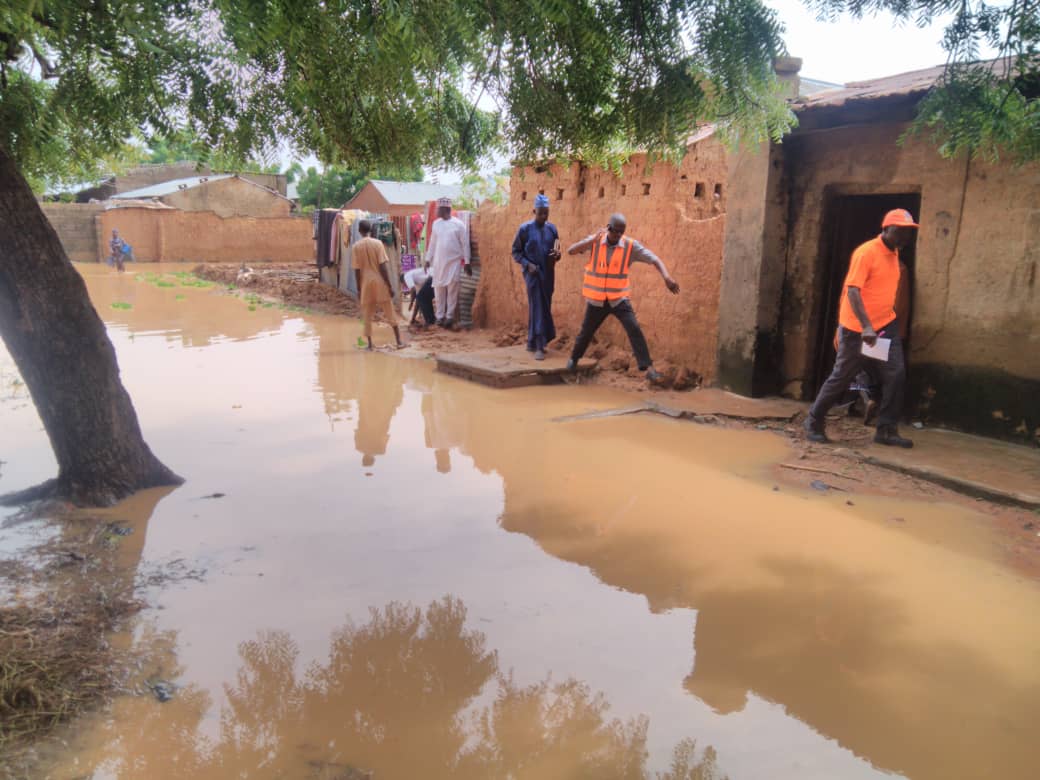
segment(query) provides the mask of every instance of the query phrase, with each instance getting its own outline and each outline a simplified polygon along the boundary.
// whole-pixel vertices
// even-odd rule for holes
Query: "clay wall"
[[[101,204],[42,203],[41,207],[56,232],[69,259],[75,262],[96,262],[98,255],[98,241],[95,225],[95,217],[104,210]]]
[[[1040,417],[1034,400],[1040,389],[1040,298],[1037,279],[1040,260],[1040,164],[1017,168],[964,159],[944,160],[924,138],[898,143],[906,125],[892,123],[838,129],[789,138],[784,142],[790,206],[781,328],[783,345],[782,370],[789,394],[807,398],[815,389],[812,371],[824,283],[821,250],[825,227],[822,222],[830,196],[919,193],[921,200],[914,278],[908,410],[921,417],[948,421],[966,429],[1007,437],[1040,440]]]
[[[114,227],[133,248],[135,258],[140,262],[310,262],[315,257],[310,217],[267,218],[239,217],[223,218],[211,212],[186,212],[172,209],[129,208],[104,210],[97,220],[99,235],[108,237]],[[103,243],[96,259],[102,261],[108,245]]]
[[[675,366],[709,382],[715,377],[718,309],[727,188],[725,147],[711,138],[693,145],[679,166],[661,162],[648,169],[645,155],[637,155],[622,168],[621,175],[577,164],[513,170],[509,205],[502,207],[485,204],[478,212],[475,225],[481,248],[482,274],[474,310],[474,323],[487,328],[527,327],[526,292],[519,265],[511,259],[511,245],[520,224],[531,218],[534,196],[543,191],[551,200],[550,218],[559,232],[565,255],[557,267],[553,312],[558,332],[572,343],[580,328],[585,306],[581,293],[583,270],[588,255],[566,256],[567,246],[604,227],[613,212],[622,212],[627,218],[629,235],[639,240],[660,257],[683,290],[677,297],[669,294],[654,267],[636,263],[632,270],[632,301],[658,367]],[[630,360],[630,348],[624,330],[612,317],[599,331],[589,354],[602,356],[617,366]]]
[[[212,212],[221,217],[252,217],[265,218],[288,217],[292,207],[291,202],[269,190],[243,179],[234,177],[225,179],[212,180],[202,185],[161,197],[162,202],[172,207],[186,211],[203,211]]]

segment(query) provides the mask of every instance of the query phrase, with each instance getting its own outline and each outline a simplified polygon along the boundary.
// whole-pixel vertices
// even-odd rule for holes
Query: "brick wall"
[[[41,203],[42,209],[57,233],[62,245],[70,259],[75,262],[95,262],[98,257],[98,241],[95,224],[95,218],[104,208],[99,204],[47,203]]]
[[[142,262],[308,262],[315,258],[310,217],[259,218],[249,217],[222,218],[211,212],[186,212],[170,209],[130,208],[104,210],[98,221],[101,236],[109,236],[113,228],[118,228],[124,239],[133,246],[135,259]],[[101,247],[95,259],[102,261],[106,246]]]
[[[655,268],[639,264],[632,268],[632,302],[647,337],[656,363],[690,370],[708,382],[715,377],[719,296],[725,216],[727,163],[724,146],[710,138],[693,145],[679,166],[659,163],[647,170],[645,155],[638,155],[625,165],[620,176],[576,164],[545,169],[516,169],[513,173],[508,207],[483,206],[478,213],[475,228],[480,240],[483,269],[473,317],[483,327],[526,326],[526,293],[519,266],[511,260],[511,245],[519,224],[531,217],[534,196],[543,191],[551,200],[550,220],[557,226],[564,247],[605,226],[611,213],[620,211],[628,220],[628,235],[637,238],[660,257],[683,289],[679,297],[669,294]],[[567,256],[558,264],[553,311],[559,334],[574,337],[579,330],[585,306],[581,293],[583,268],[588,256]],[[608,361],[625,359],[629,352],[627,337],[618,323],[611,318],[597,333],[597,342]]]

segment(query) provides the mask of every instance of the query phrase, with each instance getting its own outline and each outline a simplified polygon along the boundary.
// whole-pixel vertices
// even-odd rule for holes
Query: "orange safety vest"
[[[622,237],[616,246],[611,247],[607,242],[605,234],[599,234],[594,242],[591,257],[584,270],[583,294],[586,299],[596,302],[613,301],[628,297],[630,293],[628,278],[630,262],[634,241],[630,238]],[[611,262],[606,261],[609,253]],[[611,255],[609,249],[614,249]]]

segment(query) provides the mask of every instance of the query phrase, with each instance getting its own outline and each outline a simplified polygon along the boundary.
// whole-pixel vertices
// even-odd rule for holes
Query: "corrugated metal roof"
[[[235,174],[215,174],[207,176],[198,176],[171,180],[147,187],[125,192],[112,196],[112,199],[143,199],[160,197],[171,194],[183,189],[191,189],[205,183],[225,179],[232,178]]]
[[[457,198],[461,193],[461,185],[445,185],[423,182],[398,182],[372,179],[370,183],[390,205],[414,205],[423,204],[442,197]]]

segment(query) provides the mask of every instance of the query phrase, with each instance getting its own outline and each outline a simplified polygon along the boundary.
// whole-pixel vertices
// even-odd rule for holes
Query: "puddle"
[[[494,391],[435,373],[430,362],[359,352],[355,321],[268,308],[206,288],[167,286],[82,266],[95,306],[107,324],[149,445],[188,482],[174,491],[148,491],[107,512],[112,522],[132,529],[117,545],[121,559],[151,604],[125,641],[153,651],[141,675],[173,683],[174,699],[163,704],[150,694],[123,697],[62,733],[68,746],[46,757],[51,778],[291,777],[296,778],[871,778],[1031,777],[1035,769],[1035,727],[1040,711],[1040,589],[1005,566],[983,519],[955,506],[873,498],[773,488],[768,469],[787,455],[785,442],[770,433],[718,429],[644,415],[553,423],[553,419],[632,403],[609,389],[571,386]],[[3,402],[0,490],[18,489],[53,474],[53,460],[32,408]]]

